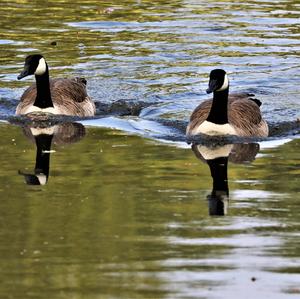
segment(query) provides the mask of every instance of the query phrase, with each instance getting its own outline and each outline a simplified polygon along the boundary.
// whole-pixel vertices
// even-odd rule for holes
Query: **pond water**
[[[0,38],[0,160],[0,228],[0,298],[206,298],[300,298],[300,188],[299,118],[300,4],[296,1],[251,0],[247,1],[114,1],[61,1],[1,1]],[[229,72],[232,91],[252,92],[263,102],[262,111],[271,126],[272,137],[258,143],[234,144],[212,149],[201,145],[191,147],[185,142],[184,129],[191,111],[204,99],[209,70],[220,66]],[[37,128],[13,116],[19,97],[33,79],[16,80],[27,54],[44,53],[50,66],[51,77],[85,76],[88,82],[88,91],[97,104],[97,115],[94,119],[62,122],[48,128]],[[213,159],[221,150],[224,157]]]

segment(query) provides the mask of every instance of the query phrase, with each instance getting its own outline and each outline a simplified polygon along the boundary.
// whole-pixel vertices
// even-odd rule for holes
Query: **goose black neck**
[[[36,106],[43,109],[46,108],[50,107],[54,107],[53,104],[51,97],[50,86],[49,76],[48,65],[46,68],[46,72],[42,75],[35,75],[36,82],[37,94],[34,104],[34,106]]]
[[[222,91],[215,91],[213,95],[213,99],[211,109],[207,118],[207,121],[217,124],[221,124],[220,125],[229,123],[228,122],[228,98],[229,88],[226,89]]]
[[[213,179],[213,185],[212,196],[216,196],[217,194],[218,193],[222,193],[227,195],[228,197],[229,193],[228,180],[227,171],[228,161],[228,157],[222,157],[214,159],[210,160],[206,160],[210,168],[211,175]]]
[[[44,174],[48,179],[49,172],[50,156],[50,152],[53,135],[42,134],[40,135],[35,136],[36,146],[37,150],[36,155],[35,174]]]

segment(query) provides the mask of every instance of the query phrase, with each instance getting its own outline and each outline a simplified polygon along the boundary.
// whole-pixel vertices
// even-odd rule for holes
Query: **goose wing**
[[[75,78],[73,79],[55,79],[50,81],[51,95],[54,106],[60,110],[60,114],[81,116],[84,117],[89,116],[93,116],[96,111],[95,104],[87,94],[86,87],[86,82],[84,78]]]
[[[22,106],[27,106],[33,104],[36,98],[37,92],[36,87],[36,83],[33,83],[32,85],[25,90],[20,99],[20,103],[18,103],[24,105]]]
[[[198,125],[205,121],[207,118],[211,108],[212,103],[212,99],[211,99],[203,102],[195,108],[195,109],[191,115],[190,119],[190,123],[193,124]],[[192,126],[191,129],[193,128]]]
[[[268,126],[265,120],[263,120],[260,109],[256,101],[251,100],[247,99],[241,100],[235,100],[230,103],[228,119],[230,124],[234,127],[237,132],[238,136],[250,137],[251,136],[260,137],[264,137],[268,136],[269,131]]]
[[[75,102],[80,103],[86,100],[88,97],[86,89],[86,80],[83,78],[78,78],[66,79],[63,78],[59,79],[54,79],[50,80],[50,87],[52,100],[55,102],[58,100],[60,101],[64,101],[65,102],[67,98],[68,99]]]
[[[262,118],[259,106],[254,101],[247,99],[238,99],[231,101],[230,99],[229,102],[228,117],[229,123],[238,128],[245,129],[243,128],[248,128],[259,125],[261,123],[262,119]]]

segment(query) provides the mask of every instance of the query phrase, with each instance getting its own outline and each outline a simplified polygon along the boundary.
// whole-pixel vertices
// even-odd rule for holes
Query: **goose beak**
[[[218,81],[216,80],[212,80],[212,79],[209,81],[209,85],[207,91],[206,89],[207,94],[214,92],[216,90],[218,86]]]
[[[28,68],[24,68],[24,69],[19,75],[17,78],[19,80],[29,75],[29,71]]]

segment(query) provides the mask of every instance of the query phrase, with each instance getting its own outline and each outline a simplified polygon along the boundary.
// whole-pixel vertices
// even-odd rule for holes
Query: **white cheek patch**
[[[225,74],[224,79],[223,85],[217,90],[215,91],[222,91],[228,88],[229,86],[229,82],[227,74]]]
[[[45,73],[47,68],[45,59],[43,58],[42,57],[39,61],[39,63],[34,74],[37,75],[43,75]]]

